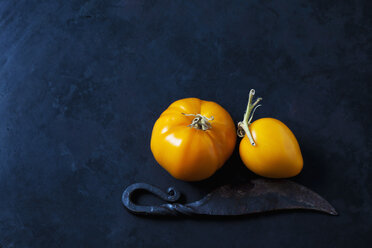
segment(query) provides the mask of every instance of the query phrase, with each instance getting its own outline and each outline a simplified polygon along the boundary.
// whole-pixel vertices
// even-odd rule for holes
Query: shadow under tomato
[[[244,165],[240,158],[239,151],[238,149],[235,149],[232,155],[226,162],[214,175],[207,179],[202,181],[196,182],[190,182],[190,185],[194,186],[200,190],[204,191],[209,192],[220,186],[228,184],[239,184],[247,182],[253,178],[258,177],[248,169]]]

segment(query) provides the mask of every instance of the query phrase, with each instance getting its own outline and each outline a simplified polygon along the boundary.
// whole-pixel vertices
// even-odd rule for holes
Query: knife
[[[179,191],[172,187],[168,188],[167,192],[146,183],[136,183],[129,186],[125,189],[122,195],[122,203],[129,211],[135,214],[148,215],[198,215],[221,216],[233,216],[254,214],[279,210],[294,210],[298,209],[305,210],[311,210],[326,213],[332,215],[338,215],[334,207],[327,201],[319,195],[306,187],[294,182],[287,180],[273,180],[260,178],[241,185],[226,185],[218,188],[199,200],[194,202],[185,204],[177,203],[181,195]],[[133,202],[133,196],[140,191],[147,191],[159,197],[168,203],[155,206],[149,206],[139,205]]]

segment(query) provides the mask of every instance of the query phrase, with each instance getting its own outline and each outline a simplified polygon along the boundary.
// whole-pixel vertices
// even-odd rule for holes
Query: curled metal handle
[[[175,203],[179,200],[181,195],[179,191],[172,187],[168,188],[167,193],[154,186],[144,183],[136,183],[131,185],[126,188],[122,195],[122,202],[124,205],[130,212],[138,214],[164,215],[175,214],[183,210],[177,210],[184,207],[180,204]],[[157,206],[147,206],[139,205],[135,204],[132,200],[133,195],[137,192],[143,190],[147,191],[155,195],[168,203],[168,204],[164,204]],[[170,203],[174,203],[175,204],[170,204]]]

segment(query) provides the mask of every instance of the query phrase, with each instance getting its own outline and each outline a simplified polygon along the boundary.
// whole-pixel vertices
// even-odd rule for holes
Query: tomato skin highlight
[[[255,173],[261,176],[271,178],[286,178],[295,176],[299,174],[303,167],[303,159],[300,148],[296,138],[290,129],[285,124],[278,120],[273,118],[261,118],[248,125],[256,145],[252,146],[247,136],[242,139],[240,143],[239,150],[240,156],[245,166]]]
[[[226,161],[231,155],[234,149],[236,142],[236,131],[234,122],[228,112],[222,107],[215,102],[205,101],[195,98],[185,98],[172,103],[160,116],[154,125],[151,138],[151,150],[157,162],[175,178],[186,181],[197,181],[205,179],[214,174]],[[199,114],[207,119],[214,119],[206,121],[211,125],[207,130],[200,129],[189,126],[196,117],[191,115]]]

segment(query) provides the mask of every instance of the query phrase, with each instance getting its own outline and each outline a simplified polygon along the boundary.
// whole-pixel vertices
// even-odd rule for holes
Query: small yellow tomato
[[[303,159],[299,145],[296,138],[290,129],[285,124],[278,120],[273,118],[263,118],[250,123],[254,110],[261,105],[257,105],[261,98],[258,98],[255,103],[252,104],[252,99],[255,92],[251,90],[246,113],[245,112],[244,120],[238,124],[239,126],[238,135],[244,138],[240,142],[239,150],[240,156],[245,166],[258,175],[270,178],[286,178],[295,176],[300,173],[303,167]]]
[[[303,160],[300,148],[295,136],[287,126],[279,120],[271,118],[263,118],[253,122],[249,127],[256,145],[253,146],[245,134],[244,138],[240,141],[239,152],[242,160],[247,167],[256,174],[266,177],[273,178],[285,178],[295,176],[300,173],[303,167]]]
[[[215,173],[225,162],[231,155],[234,149],[236,142],[236,131],[234,123],[231,117],[227,111],[217,103],[209,101],[205,101],[195,98],[185,98],[177,101],[173,103],[164,111],[156,122],[153,128],[151,140],[151,150],[157,162],[175,178],[187,181],[196,181],[206,179]]]

